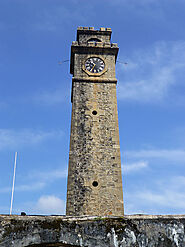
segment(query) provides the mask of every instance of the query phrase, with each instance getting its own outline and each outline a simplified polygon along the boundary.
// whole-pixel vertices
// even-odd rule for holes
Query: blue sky
[[[117,62],[116,72],[118,81],[118,104],[124,199],[126,214],[144,213],[149,214],[183,214],[185,206],[185,62],[185,0],[104,0],[100,1],[70,0],[0,0],[0,133],[0,213],[9,214],[13,172],[14,154],[18,152],[17,168],[13,210],[14,215],[24,211],[28,214],[65,214],[65,209],[67,174],[69,146],[71,104],[70,100],[71,80],[68,61],[59,66],[58,61],[69,59],[71,42],[76,39],[76,30],[78,26],[111,27],[113,31],[112,42],[117,42],[120,48],[118,61],[129,63],[127,65]]]

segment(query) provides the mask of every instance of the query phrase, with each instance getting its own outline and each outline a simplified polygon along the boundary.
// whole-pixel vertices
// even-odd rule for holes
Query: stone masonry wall
[[[0,247],[32,247],[30,246],[44,247],[58,246],[63,247],[71,246],[92,247],[185,247],[185,215],[167,216],[138,215],[126,216],[122,218],[116,217],[77,217],[55,216],[10,216],[0,215]]]
[[[73,87],[73,98],[71,132],[70,147],[68,181],[67,204],[67,215],[123,215],[122,179],[121,174],[120,148],[119,141],[118,119],[117,108],[116,87],[116,83],[80,82],[74,82]]]
[[[111,42],[111,28],[101,28],[95,31],[93,27],[79,27],[77,31],[77,40],[72,42],[71,51],[70,71],[73,76],[72,81],[72,107],[71,126],[70,147],[68,176],[67,199],[66,214],[71,216],[92,215],[111,215],[120,216],[124,215],[123,204],[122,181],[121,170],[120,151],[117,108],[116,85],[117,81],[115,77],[115,64],[118,51],[118,45]],[[102,72],[98,73],[93,73],[85,68],[85,62],[91,57],[98,57],[103,61],[105,66]]]

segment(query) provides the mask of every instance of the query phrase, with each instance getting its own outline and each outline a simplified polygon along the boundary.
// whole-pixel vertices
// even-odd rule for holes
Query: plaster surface
[[[120,217],[101,217],[93,216],[89,217],[51,216],[19,216],[15,215],[11,216],[7,215],[0,215],[0,247],[44,246],[46,247],[57,246],[72,246],[95,247],[185,247],[185,215],[166,215],[162,216],[146,215],[136,215]]]

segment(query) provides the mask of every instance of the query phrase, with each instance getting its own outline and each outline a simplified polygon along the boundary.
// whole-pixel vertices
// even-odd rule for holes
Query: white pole
[[[13,182],[12,189],[11,201],[10,212],[10,216],[12,213],[13,200],[14,192],[15,178],[16,169],[17,157],[17,152],[15,152],[15,155],[14,168]]]

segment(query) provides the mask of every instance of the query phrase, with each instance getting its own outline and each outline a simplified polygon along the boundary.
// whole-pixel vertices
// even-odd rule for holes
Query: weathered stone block
[[[122,218],[116,217],[77,217],[55,216],[10,216],[0,215],[0,247],[29,247],[33,246],[42,247],[60,246],[61,247],[73,246],[90,247],[185,247],[185,215],[178,215],[174,216],[166,215],[162,216],[142,215],[126,216]]]

